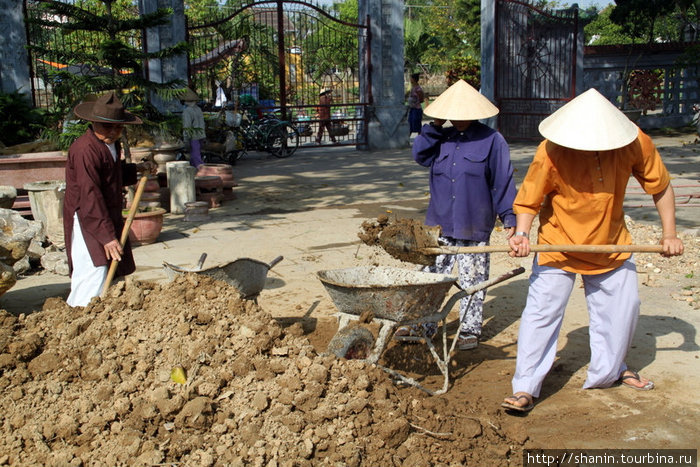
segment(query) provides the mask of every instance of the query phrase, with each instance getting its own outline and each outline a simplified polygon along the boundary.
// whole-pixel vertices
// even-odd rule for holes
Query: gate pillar
[[[407,108],[404,97],[404,26],[404,0],[358,0],[359,19],[369,18],[372,44],[369,63],[365,60],[359,60],[363,67],[362,76],[369,76],[369,83],[363,83],[362,95],[370,96],[368,114],[368,149],[386,149],[407,147],[409,143],[409,129],[407,119]]]
[[[481,94],[488,98],[491,102],[495,102],[494,98],[495,94],[494,89],[494,70],[495,52],[494,48],[495,42],[495,0],[481,0],[481,90]],[[496,129],[497,117],[494,117],[481,121],[491,127]]]
[[[185,23],[184,0],[139,0],[139,10],[142,14],[155,12],[160,7],[173,9],[173,13],[169,22],[163,25],[146,29],[145,36],[146,52],[157,52],[185,40]],[[149,80],[154,82],[162,83],[178,79],[187,84],[188,75],[187,70],[187,56],[183,54],[179,56],[162,59],[150,59],[147,66]],[[182,107],[178,100],[164,101],[156,95],[152,95],[151,102],[160,112],[182,112]]]
[[[0,17],[0,28],[4,31],[0,35],[0,91],[7,93],[18,91],[25,94],[30,98],[32,90],[27,50],[27,43],[22,1],[12,0],[0,0],[0,9],[3,13]]]

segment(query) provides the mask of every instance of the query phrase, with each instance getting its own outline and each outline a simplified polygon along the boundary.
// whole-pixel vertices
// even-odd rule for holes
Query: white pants
[[[589,329],[591,358],[584,388],[603,388],[611,386],[627,368],[624,361],[635,331],[640,308],[636,267],[631,257],[615,270],[599,275],[582,275],[589,316]],[[516,369],[512,382],[513,393],[524,392],[539,398],[542,383],[554,361],[557,349],[557,340],[567,303],[575,282],[576,274],[554,268],[538,265],[535,258],[525,310],[521,318],[518,341]]]
[[[108,266],[94,266],[83,237],[79,221],[76,212],[74,219],[71,248],[71,253],[73,268],[71,279],[71,291],[66,301],[69,306],[86,306],[92,298],[100,294],[105,282],[108,270]]]

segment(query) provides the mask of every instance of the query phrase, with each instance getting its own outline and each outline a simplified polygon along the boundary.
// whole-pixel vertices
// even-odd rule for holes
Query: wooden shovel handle
[[[532,252],[574,252],[597,253],[610,253],[643,252],[662,253],[663,249],[662,245],[555,245],[538,244],[529,246]],[[510,252],[511,248],[507,245],[492,245],[487,246],[459,247],[448,246],[433,248],[424,248],[417,250],[421,253],[428,255],[451,254],[486,253],[499,252]]]
[[[128,215],[121,233],[120,244],[123,249],[128,238],[130,227],[138,210],[138,205],[148,179],[148,174],[144,172],[144,175],[140,178]],[[105,282],[101,293],[101,297],[104,297],[111,284],[116,272],[119,261],[114,258],[111,262]]]

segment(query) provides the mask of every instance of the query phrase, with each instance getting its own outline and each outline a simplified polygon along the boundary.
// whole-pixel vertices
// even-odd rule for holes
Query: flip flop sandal
[[[464,337],[460,336],[457,341],[457,346],[458,350],[470,350],[474,349],[478,347],[478,337],[473,335],[468,335]]]
[[[623,385],[637,390],[642,390],[644,391],[653,389],[655,387],[654,383],[650,379],[644,386],[638,387],[625,381],[630,380],[635,380],[641,383],[641,379],[638,373],[630,370],[625,370],[630,372],[632,374],[621,376],[618,382]]]
[[[513,395],[506,398],[514,402],[524,399],[528,402],[525,406],[521,406],[517,405],[504,401],[501,406],[509,410],[525,413],[531,411],[534,407],[533,397],[523,394],[519,396]]]

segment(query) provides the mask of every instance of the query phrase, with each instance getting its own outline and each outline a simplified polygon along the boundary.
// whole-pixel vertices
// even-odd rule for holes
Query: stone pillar
[[[369,105],[368,144],[370,150],[408,147],[409,141],[409,128],[407,120],[408,108],[405,103],[404,62],[404,45],[403,41],[404,31],[404,0],[358,0],[358,19],[364,22],[368,15],[370,19],[371,45],[371,67],[369,71],[373,101]],[[361,72],[364,76],[367,71],[363,66]]]
[[[500,104],[494,101],[495,91],[495,6],[496,0],[481,0],[481,70],[481,85],[480,92],[497,106]],[[495,129],[497,124],[497,116],[487,119],[481,121]]]
[[[18,91],[31,97],[31,82],[28,55],[26,48],[27,43],[22,4],[22,0],[0,0],[0,27],[2,31],[0,35],[0,91],[7,93]]]
[[[183,161],[175,161],[166,163],[167,181],[170,192],[170,213],[181,214],[185,212],[185,203],[196,201],[196,196],[195,179],[196,169],[189,164],[189,162]]]
[[[171,8],[173,13],[168,23],[157,27],[147,28],[145,38],[147,52],[155,52],[174,45],[185,40],[185,23],[184,4],[183,0],[139,0],[139,10],[142,14],[155,12],[158,8]],[[161,83],[179,79],[186,85],[188,80],[186,54],[164,59],[153,59],[148,62],[148,77],[150,81]],[[182,107],[178,100],[164,101],[159,96],[151,96],[151,103],[163,113],[174,112],[178,113],[182,111]]]

